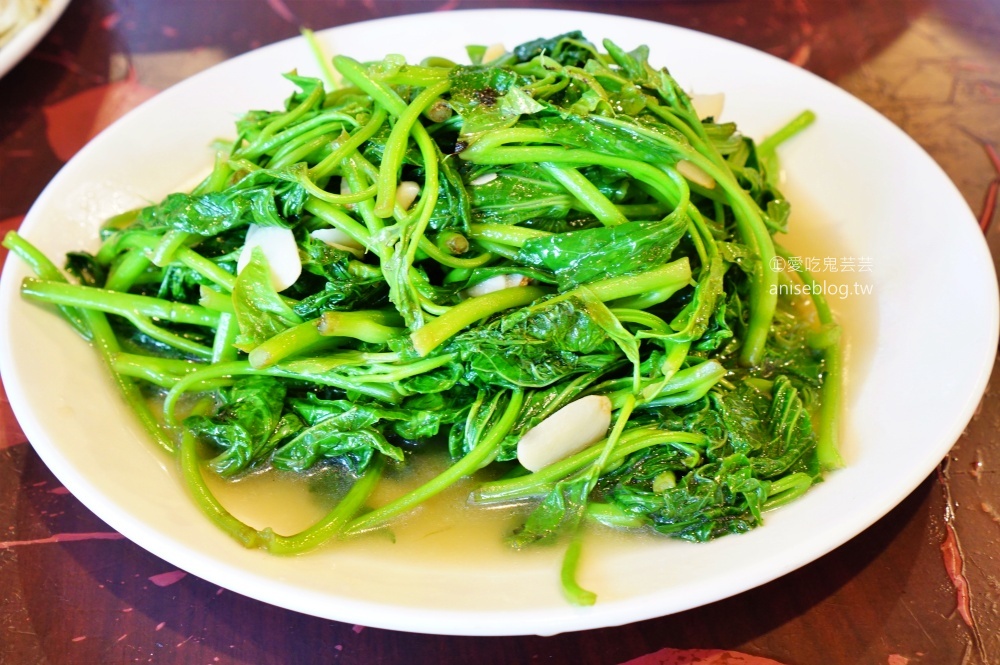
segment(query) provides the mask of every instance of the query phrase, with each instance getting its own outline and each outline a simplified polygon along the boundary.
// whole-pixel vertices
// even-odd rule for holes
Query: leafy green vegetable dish
[[[436,494],[482,468],[491,471],[470,496],[471,504],[524,503],[532,507],[508,539],[514,548],[560,539],[567,544],[561,575],[564,592],[573,603],[592,604],[595,596],[574,582],[583,520],[697,541],[749,530],[762,522],[762,512],[799,496],[840,463],[836,442],[840,379],[839,330],[820,294],[805,304],[781,294],[791,279],[811,284],[810,274],[775,270],[785,252],[772,237],[785,229],[790,206],[776,186],[776,145],[812,121],[808,111],[760,144],[699,111],[667,71],[650,66],[646,46],[628,52],[605,40],[604,52],[576,32],[527,43],[483,63],[485,48],[469,47],[472,66],[432,57],[415,66],[394,55],[370,64],[337,55],[325,75],[337,86],[294,74],[285,77],[298,88],[280,111],[249,111],[236,124],[236,140],[221,147],[213,171],[193,190],[107,221],[97,253],[69,253],[66,266],[74,281],[14,232],[3,242],[38,274],[23,281],[23,297],[53,306],[99,351],[128,402],[160,446],[179,457],[183,479],[203,513],[245,546],[290,554],[388,526]],[[232,516],[209,490],[205,473],[235,479],[270,468],[303,474],[334,470],[349,488],[325,518],[297,535],[254,529]],[[442,474],[385,505],[370,507],[367,500],[388,466],[409,464],[445,445],[453,462]]]

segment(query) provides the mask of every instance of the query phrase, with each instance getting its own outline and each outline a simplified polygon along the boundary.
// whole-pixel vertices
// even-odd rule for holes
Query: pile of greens
[[[236,123],[237,137],[221,151],[212,172],[197,188],[107,221],[97,253],[71,253],[64,273],[16,233],[3,242],[38,273],[23,282],[23,297],[53,306],[100,351],[127,400],[160,446],[179,456],[184,478],[202,511],[245,545],[289,554],[388,525],[426,499],[488,465],[499,470],[470,497],[474,503],[533,502],[534,509],[509,539],[515,547],[566,538],[562,585],[572,602],[593,603],[595,597],[574,582],[583,519],[700,542],[760,525],[764,511],[799,496],[840,462],[836,442],[840,384],[838,330],[821,295],[808,306],[779,295],[781,280],[813,278],[774,270],[774,256],[787,256],[771,237],[785,229],[790,206],[776,186],[776,145],[812,121],[808,113],[758,145],[732,125],[701,117],[668,70],[651,67],[646,46],[627,52],[607,40],[603,52],[577,32],[524,44],[484,65],[482,47],[469,47],[472,66],[433,57],[413,65],[396,56],[365,64],[341,55],[332,60],[342,84],[287,74],[297,88],[280,111],[250,111]],[[350,489],[325,519],[303,533],[285,536],[250,527],[231,516],[208,489],[203,473],[235,478],[270,467],[305,474],[333,466],[350,480]],[[526,432],[568,403],[587,395],[604,395],[612,401],[612,424],[603,441],[531,474],[516,463],[517,442]],[[366,503],[386,465],[403,465],[445,441],[453,463],[443,474],[389,504],[371,509]],[[272,283],[266,252],[255,248],[242,271],[236,268],[250,226],[291,229],[298,251],[302,275],[280,294]],[[404,180],[420,187],[415,202],[397,200]],[[337,228],[341,242],[322,241],[314,231]],[[148,396],[160,392],[163,419],[155,415]],[[506,288],[474,290],[488,281]]]

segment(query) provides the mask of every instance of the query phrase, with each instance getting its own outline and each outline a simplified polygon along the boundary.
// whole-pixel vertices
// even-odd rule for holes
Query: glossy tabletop
[[[0,664],[60,663],[534,663],[657,664],[708,663],[806,665],[1000,664],[1000,399],[990,387],[970,425],[938,469],[893,511],[859,536],[810,565],[759,588],[695,610],[625,626],[545,637],[479,638],[414,635],[322,620],[262,604],[186,574],[124,539],[79,503],[41,462],[19,428],[0,385]],[[317,29],[397,14],[493,7],[547,7],[615,13],[697,29],[761,49],[825,77],[879,110],[920,143],[954,180],[985,229],[995,260],[1000,254],[1000,230],[988,228],[997,211],[1000,133],[1000,0],[734,0],[493,2],[464,0],[74,0],[48,36],[0,81],[0,233],[16,228],[43,187],[86,141],[122,114],[169,85],[234,55],[298,34],[300,26]]]

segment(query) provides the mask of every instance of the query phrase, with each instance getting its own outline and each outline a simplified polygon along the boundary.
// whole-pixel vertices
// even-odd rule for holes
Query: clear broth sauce
[[[531,548],[534,552],[518,552],[504,543],[504,537],[523,522],[531,505],[472,506],[468,498],[477,485],[490,477],[481,473],[471,478],[465,478],[423,503],[410,513],[399,517],[387,527],[331,546],[357,554],[376,556],[405,556],[409,562],[432,562],[454,566],[481,566],[485,562],[499,563],[511,557],[557,555],[553,548]],[[214,474],[204,473],[209,486],[226,508],[241,520],[258,529],[268,526],[284,535],[296,533],[312,525],[332,509],[347,488],[341,485],[344,474],[337,466],[330,466],[308,475],[269,469],[232,481],[223,480]],[[427,482],[445,470],[450,463],[446,452],[438,449],[410,456],[404,467],[387,467],[366,506],[372,508],[384,505]]]
[[[840,448],[846,465],[850,464],[859,442],[851,430],[849,414],[860,384],[867,373],[875,351],[877,340],[878,297],[875,274],[879,267],[870,263],[872,257],[865,257],[848,243],[833,223],[822,214],[812,202],[792,185],[782,184],[783,190],[793,205],[788,236],[778,236],[777,240],[797,256],[818,260],[822,266],[824,259],[835,259],[836,272],[827,267],[814,271],[813,277],[831,290],[826,299],[842,332],[841,339],[843,358],[843,389]],[[849,260],[853,260],[854,271],[842,271]],[[861,259],[868,259],[869,263],[861,263]]]

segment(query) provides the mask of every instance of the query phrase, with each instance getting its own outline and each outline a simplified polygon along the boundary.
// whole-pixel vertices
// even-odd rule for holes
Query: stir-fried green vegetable
[[[180,457],[184,479],[203,512],[245,545],[288,554],[391,524],[423,501],[488,465],[501,469],[472,494],[474,504],[531,502],[535,507],[508,540],[515,547],[566,537],[562,584],[573,602],[592,603],[595,597],[574,582],[583,519],[700,541],[757,527],[764,511],[799,496],[841,462],[836,447],[840,357],[836,324],[819,294],[812,308],[778,295],[779,280],[796,279],[774,271],[772,257],[787,254],[771,239],[787,222],[789,205],[775,185],[776,144],[812,121],[806,113],[759,147],[730,124],[702,117],[669,72],[649,65],[646,46],[627,52],[606,40],[604,53],[576,32],[519,46],[494,62],[481,63],[483,48],[470,48],[471,67],[433,57],[415,66],[396,56],[365,64],[340,55],[332,61],[344,84],[331,92],[318,79],[286,75],[298,89],[280,111],[250,111],[237,122],[237,136],[199,187],[108,221],[97,253],[73,252],[66,262],[75,284],[21,237],[10,233],[3,243],[37,272],[22,285],[23,297],[55,306],[101,353],[127,399],[159,444]],[[334,465],[353,485],[327,518],[299,535],[252,529],[229,514],[208,488],[203,473],[234,477],[272,467],[301,474]],[[388,504],[370,509],[366,503],[385,465],[407,464],[445,440],[454,463],[444,473]],[[160,391],[164,418],[155,418],[146,397]]]

